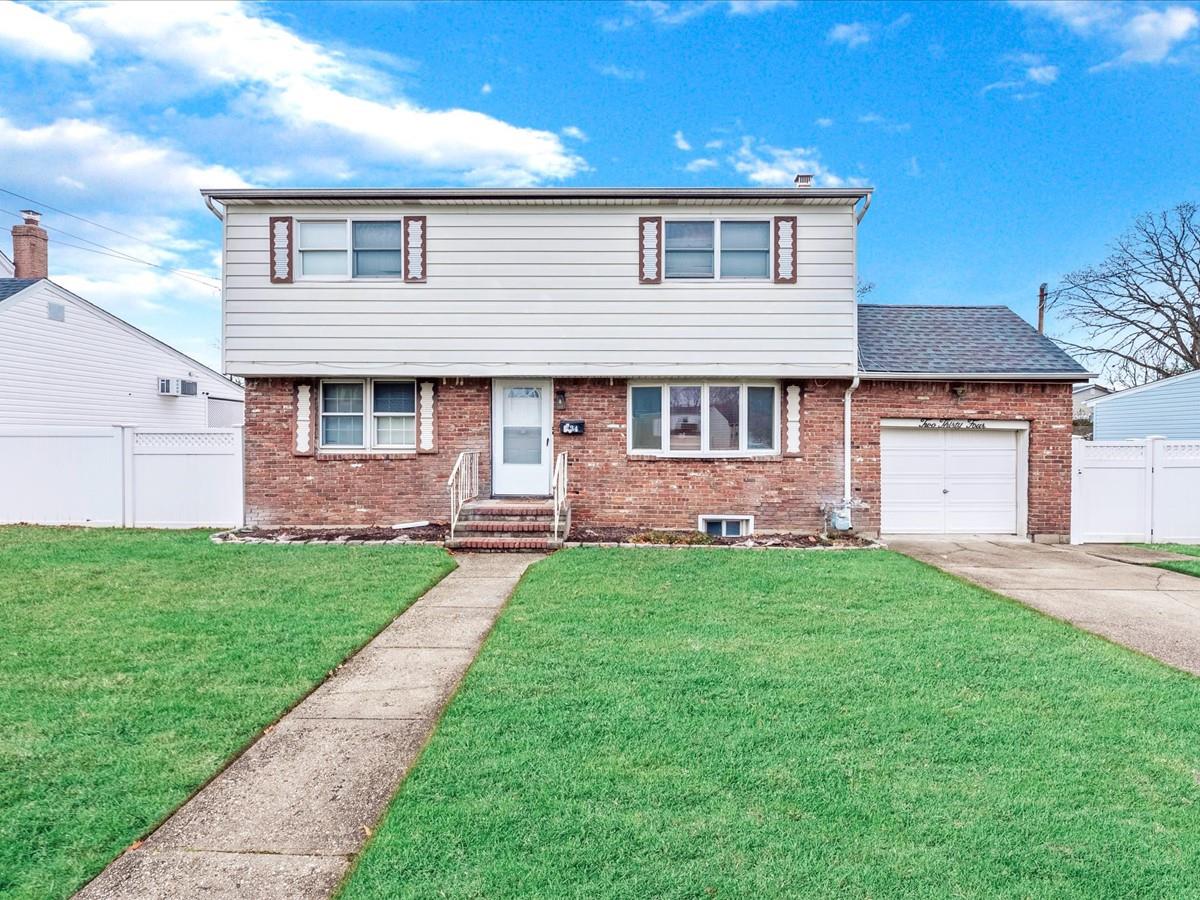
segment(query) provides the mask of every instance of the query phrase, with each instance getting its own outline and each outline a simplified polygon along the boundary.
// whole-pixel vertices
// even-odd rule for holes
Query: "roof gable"
[[[244,394],[244,387],[231,379],[100,307],[47,279],[0,279],[0,314],[7,307],[6,300],[15,303],[23,302],[13,298],[31,286],[39,285],[39,290],[34,294],[41,295],[43,291],[48,291],[60,300],[79,305],[104,320],[186,363],[190,367],[199,369],[227,385],[230,391],[240,396]],[[0,327],[3,327],[4,318],[0,315]]]

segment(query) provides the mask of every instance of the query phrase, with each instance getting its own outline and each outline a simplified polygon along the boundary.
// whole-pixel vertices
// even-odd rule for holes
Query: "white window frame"
[[[320,282],[380,282],[403,283],[407,268],[407,261],[402,217],[386,214],[347,217],[343,216],[311,216],[295,217],[295,242],[293,268],[295,281]],[[355,222],[396,222],[401,224],[401,275],[372,277],[354,275],[354,261],[353,226]],[[345,274],[325,274],[307,275],[303,274],[302,255],[303,249],[299,243],[300,225],[308,223],[330,223],[343,221],[346,231],[346,242],[345,251],[346,257]],[[308,248],[316,251],[323,248]]]
[[[627,455],[679,458],[738,458],[779,456],[780,452],[781,412],[781,392],[779,382],[759,380],[745,380],[674,379],[667,381],[656,380],[630,381],[627,387]],[[670,387],[701,386],[701,450],[670,450]],[[706,449],[710,443],[709,422],[709,391],[710,387],[739,387],[739,430],[741,449],[714,451]],[[634,448],[633,443],[633,390],[635,388],[659,387],[661,391],[661,409],[662,423],[660,448]],[[770,448],[752,449],[748,447],[748,391],[750,387],[770,388],[774,391],[772,444]]]
[[[371,426],[369,438],[372,449],[390,450],[415,451],[417,445],[418,433],[417,412],[420,400],[418,392],[418,386],[415,379],[397,378],[382,378],[370,379],[370,414]],[[377,382],[392,383],[407,383],[412,385],[413,393],[413,413],[376,412],[374,408],[374,390]],[[409,444],[385,444],[377,441],[377,420],[381,418],[410,418],[413,423],[413,442]]]
[[[317,447],[324,453],[360,453],[365,452],[416,453],[419,427],[417,416],[420,400],[416,379],[399,377],[381,377],[377,378],[336,378],[320,379],[318,397]],[[326,384],[358,384],[363,386],[363,443],[356,445],[335,444],[330,446],[324,442],[323,422],[326,415],[346,416],[352,413],[325,413],[323,399]],[[376,413],[374,409],[374,386],[376,382],[405,382],[413,385],[414,413]],[[412,444],[408,445],[377,443],[376,438],[376,419],[382,417],[411,417],[414,423]]]
[[[772,283],[775,269],[775,240],[773,230],[773,221],[771,217],[751,216],[694,217],[672,216],[663,220],[662,250],[663,248],[662,269],[663,282],[700,283],[708,283],[717,281],[761,283]],[[712,277],[698,276],[668,276],[666,267],[667,253],[666,236],[667,224],[671,222],[713,222],[714,239],[713,254],[713,273]],[[767,274],[763,276],[723,276],[721,272],[721,226],[722,222],[747,222],[766,223],[768,230],[768,267]]]
[[[704,514],[697,517],[697,531],[707,534],[707,523],[715,521],[738,521],[744,523],[740,535],[728,535],[724,533],[726,525],[722,525],[722,537],[748,537],[754,533],[754,516],[738,514]]]

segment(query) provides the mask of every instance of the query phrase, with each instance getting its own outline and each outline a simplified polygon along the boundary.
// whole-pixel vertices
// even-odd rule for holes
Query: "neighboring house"
[[[1099,441],[1135,439],[1156,435],[1173,440],[1200,440],[1200,370],[1168,378],[1130,389],[1114,392],[1091,401],[1093,416],[1093,439]]]
[[[0,278],[10,278],[14,276],[14,266],[11,260],[0,250]]]
[[[554,461],[567,452],[568,496],[576,525],[696,528],[736,535],[753,529],[816,531],[830,513],[862,532],[1007,533],[1056,540],[1069,535],[1072,385],[1092,376],[1053,344],[1004,307],[858,306],[855,297],[857,229],[871,197],[870,189],[587,189],[211,190],[202,193],[224,224],[224,367],[247,380],[246,522],[259,525],[385,524],[418,519],[449,520],[447,480],[464,451],[480,451],[480,496],[524,499],[551,496]]]
[[[1112,393],[1111,389],[1097,383],[1086,383],[1074,386],[1072,395],[1073,401],[1073,417],[1075,421],[1091,421],[1093,417],[1093,409],[1091,404],[1094,400]]]
[[[124,424],[155,428],[195,428],[240,425],[243,419],[244,393],[243,387],[47,279],[47,234],[37,223],[36,214],[29,214],[24,225],[14,226],[14,259],[19,277],[0,277],[0,427],[31,425],[102,426]]]

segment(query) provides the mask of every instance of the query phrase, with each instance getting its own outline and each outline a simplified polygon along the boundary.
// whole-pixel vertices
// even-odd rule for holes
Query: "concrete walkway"
[[[1177,556],[1115,547],[1052,545],[980,539],[950,540],[906,538],[887,541],[891,548],[1111,640],[1147,654],[1173,666],[1200,675],[1200,578],[1156,568],[1145,564]]]
[[[83,898],[238,898],[242,900],[321,898],[331,895],[431,734],[440,713],[484,641],[518,579],[541,556],[528,554],[463,554],[456,557],[459,567],[420,599],[134,850],[126,852],[76,896]]]

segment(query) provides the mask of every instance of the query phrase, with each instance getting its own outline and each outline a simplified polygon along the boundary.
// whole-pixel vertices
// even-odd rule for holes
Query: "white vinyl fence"
[[[241,526],[243,499],[241,429],[156,429],[127,426],[97,427],[29,426],[0,428],[0,523],[17,523],[168,528]]]
[[[1077,437],[1073,441],[1072,493],[1072,543],[1166,542],[1200,544],[1200,441],[1170,441],[1160,437],[1150,437],[1145,439],[1124,441],[1087,441]]]

